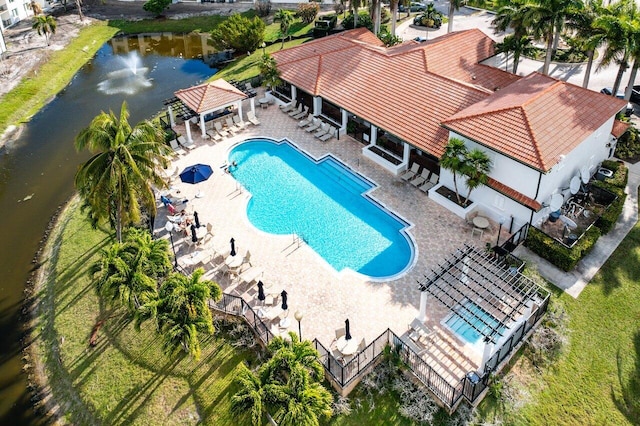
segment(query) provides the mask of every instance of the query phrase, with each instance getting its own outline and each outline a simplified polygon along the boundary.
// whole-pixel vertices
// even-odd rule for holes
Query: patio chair
[[[310,133],[315,131],[320,128],[321,124],[322,126],[322,121],[318,119],[315,119],[315,121],[306,127],[305,126],[305,131]]]
[[[317,119],[314,116],[310,115],[305,118],[306,119],[301,120],[298,124],[299,127],[303,127],[307,126]]]
[[[237,127],[241,130],[243,130],[246,126],[247,125],[241,118],[237,113],[233,118],[233,121]]]
[[[303,104],[299,104],[297,108],[290,111],[288,114],[291,117],[297,116],[299,114],[303,112],[304,105]]]
[[[195,143],[193,141],[189,142],[183,137],[185,136],[179,136],[177,139],[178,143],[182,146],[189,149],[190,150],[197,148],[196,147]]]
[[[183,155],[187,154],[186,153],[178,144],[177,140],[175,139],[174,139],[169,142],[170,146],[176,154]]]
[[[439,177],[436,173],[432,173],[430,177],[429,181],[420,186],[419,185],[419,189],[426,193],[426,192],[437,184]]]
[[[223,141],[222,140],[222,136],[214,129],[210,129],[206,131],[206,133],[209,137],[217,142]]]
[[[412,179],[418,174],[420,166],[418,163],[413,163],[410,169],[400,176],[401,178],[402,179],[407,181]]]
[[[222,125],[220,121],[215,121],[214,124],[216,131],[221,135],[219,136],[225,137],[229,136],[229,132],[223,129]]]
[[[346,332],[346,328],[342,327],[335,330],[335,339],[336,341],[341,337],[345,336]]]
[[[426,168],[424,168],[419,176],[409,182],[416,187],[418,187],[425,183],[429,178],[431,172]]]
[[[287,113],[288,113],[296,109],[297,107],[297,101],[295,100],[283,108],[281,108],[281,111]]]
[[[304,106],[304,108],[302,112],[298,114],[291,116],[295,119],[298,120],[303,119],[307,117],[309,113],[309,109],[308,106]]]
[[[325,135],[329,132],[330,128],[329,124],[323,123],[319,129],[314,133],[314,137],[319,138]]]
[[[319,137],[318,137],[321,141],[325,142],[331,139],[337,134],[337,130],[335,127],[331,126],[329,126],[329,131],[325,134]]]
[[[213,226],[209,221],[206,225],[207,233],[207,235],[214,236],[213,230]]]
[[[238,127],[235,126],[231,117],[229,116],[228,115],[225,119],[226,129],[233,134],[234,134],[239,131]]]
[[[294,101],[287,103],[279,106],[279,109],[283,111],[283,113],[285,109],[290,108]]]
[[[248,111],[247,114],[247,119],[254,125],[260,125],[260,121],[256,118],[255,113],[251,111]]]
[[[250,284],[257,281],[259,277],[261,277],[264,271],[260,268],[251,266],[250,268],[243,270],[240,274],[239,279],[244,282]]]
[[[251,259],[251,254],[249,250],[248,249],[245,253],[244,258],[243,256],[242,264],[248,264],[251,268],[252,266],[250,259]]]

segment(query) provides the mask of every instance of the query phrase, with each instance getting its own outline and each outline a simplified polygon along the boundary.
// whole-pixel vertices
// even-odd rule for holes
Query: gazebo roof
[[[491,253],[465,244],[465,249],[459,249],[442,265],[419,282],[419,289],[427,292],[456,314],[468,325],[487,339],[494,341],[496,335],[501,336],[506,328],[522,317],[530,307],[529,303],[536,300],[539,304],[549,293],[516,270],[508,267],[503,258],[497,258]]]
[[[184,105],[198,115],[204,113],[216,110],[224,107],[237,101],[243,100],[248,97],[245,93],[235,87],[223,79],[218,79],[211,82],[176,91],[174,94]]]

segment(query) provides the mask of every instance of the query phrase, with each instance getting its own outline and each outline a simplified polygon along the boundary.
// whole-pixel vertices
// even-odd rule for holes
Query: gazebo
[[[481,336],[484,347],[479,371],[483,371],[490,358],[509,340],[511,345],[514,339],[509,339],[516,329],[523,330],[522,323],[529,320],[542,305],[546,306],[545,300],[549,297],[549,293],[519,271],[507,258],[518,259],[510,255],[501,257],[487,250],[481,250],[473,246],[465,245],[464,249],[459,249],[429,275],[418,282],[421,293],[419,320],[423,322],[427,319],[427,304],[429,295],[445,306],[458,320],[466,323],[466,328],[471,329]],[[518,341],[524,336],[520,335]]]
[[[174,111],[185,123],[187,141],[192,142],[189,121],[195,117],[198,117],[202,138],[206,138],[205,116],[234,105],[242,119],[242,101],[250,97],[234,86],[223,79],[218,79],[211,82],[202,84],[174,92],[175,97],[164,102],[167,105],[171,126],[175,126]],[[255,112],[254,98],[251,98],[251,110]]]

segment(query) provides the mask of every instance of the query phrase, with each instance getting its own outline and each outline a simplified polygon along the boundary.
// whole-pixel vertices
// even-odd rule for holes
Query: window
[[[494,199],[494,206],[500,210],[504,211],[505,199],[505,197],[501,195],[496,195]]]
[[[321,110],[323,115],[329,118],[336,123],[342,125],[342,114],[340,108],[334,104],[322,98],[322,106]]]

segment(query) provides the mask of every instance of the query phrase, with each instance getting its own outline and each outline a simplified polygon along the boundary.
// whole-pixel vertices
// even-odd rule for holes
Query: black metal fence
[[[454,385],[441,376],[437,371],[390,329],[386,330],[352,358],[346,362],[342,361],[316,339],[312,342],[319,355],[319,359],[323,366],[326,374],[337,387],[344,389],[365,374],[369,368],[383,356],[385,347],[389,345],[397,351],[406,366],[423,385],[451,411],[455,408],[463,397],[473,404],[488,386],[488,378],[491,373],[496,371],[503,361],[509,358],[527,334],[538,322],[547,310],[550,294],[540,292],[539,305],[533,304],[530,316],[517,327],[487,362],[482,372],[471,372]],[[275,337],[267,326],[249,304],[241,297],[225,293],[219,302],[210,302],[210,308],[244,318],[247,323],[266,345]]]

